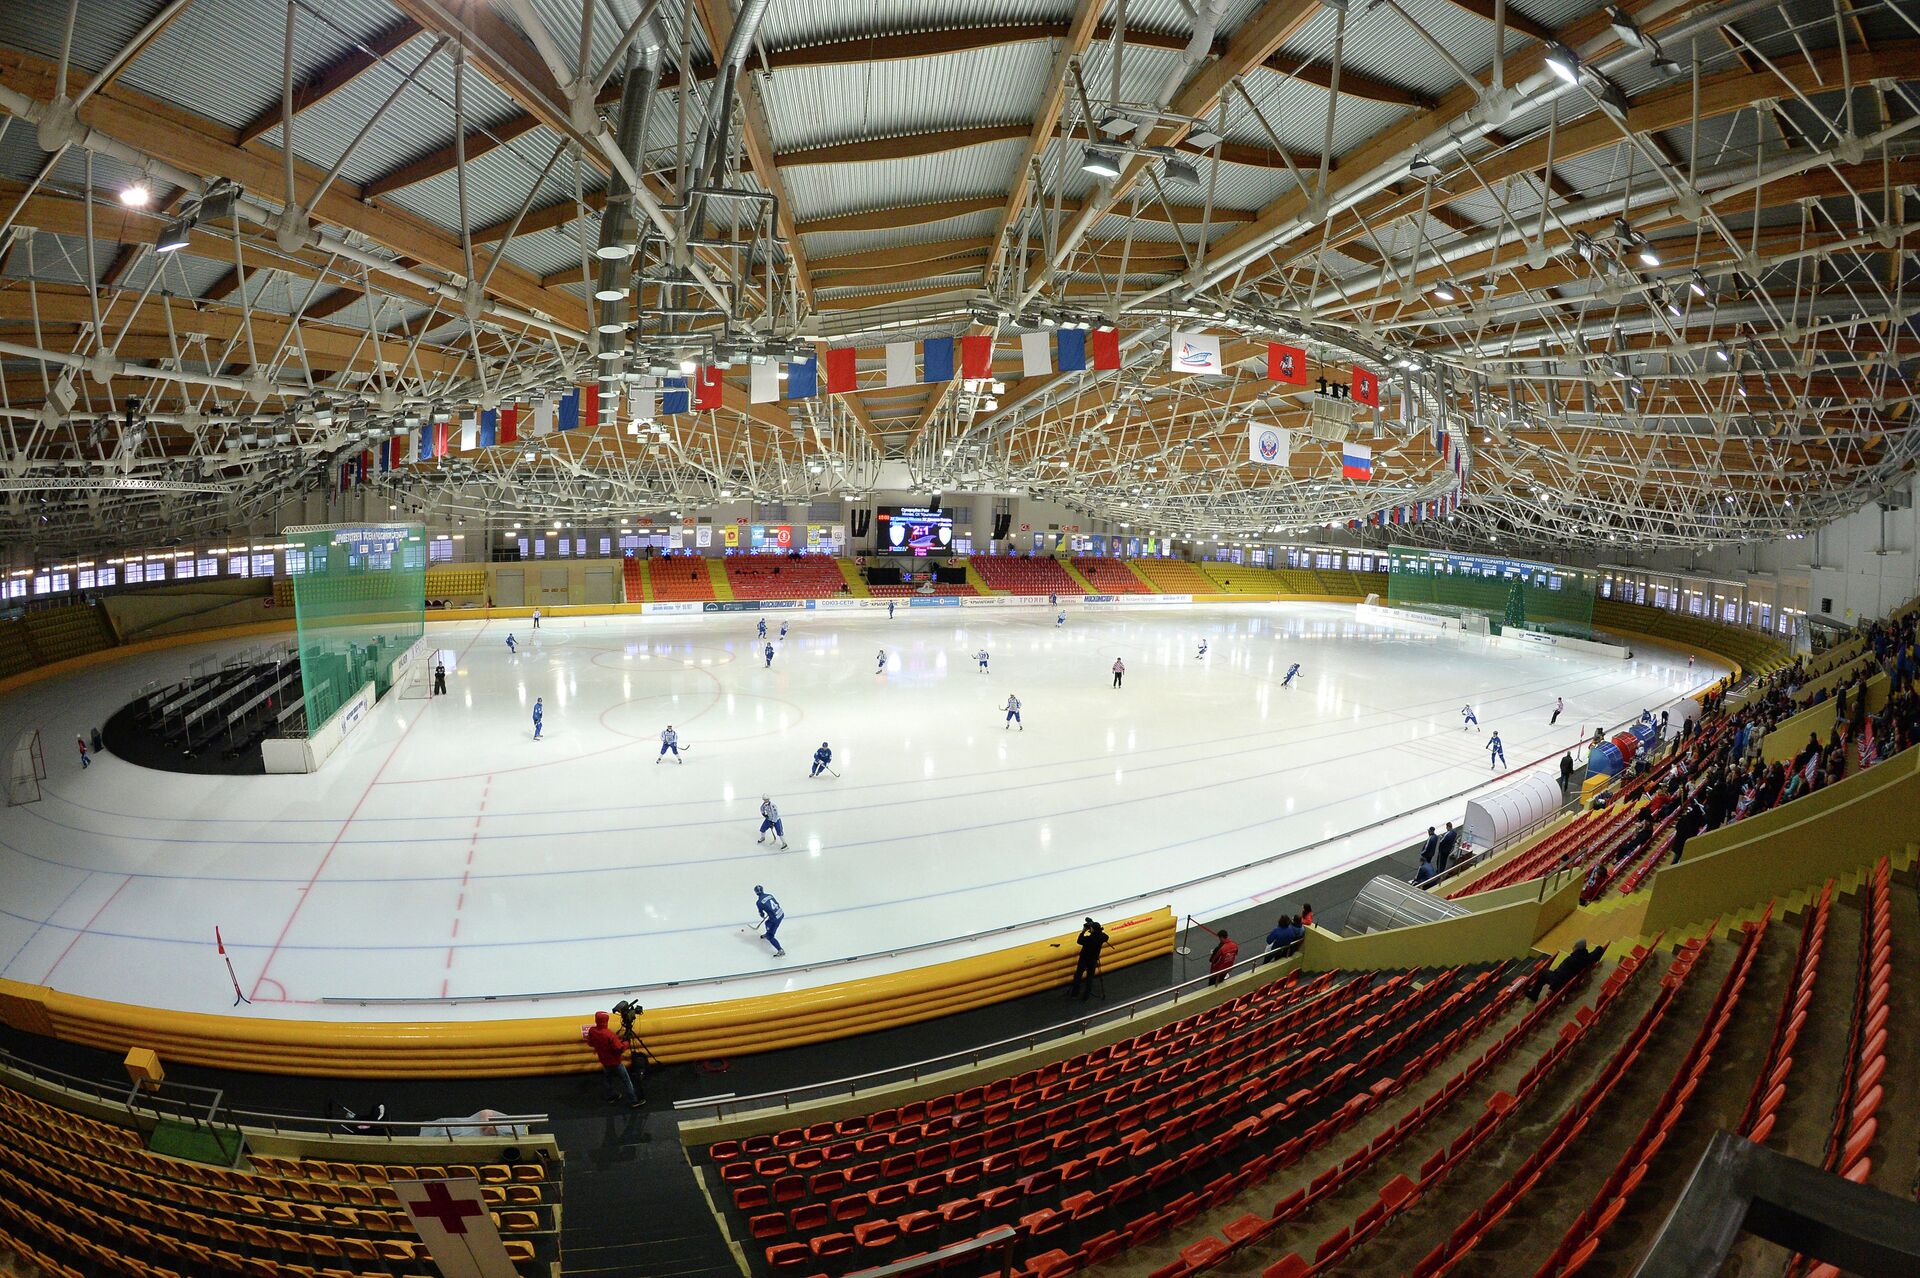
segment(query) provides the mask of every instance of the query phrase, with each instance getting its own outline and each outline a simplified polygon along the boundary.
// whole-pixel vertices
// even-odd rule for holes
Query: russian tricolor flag
[[[1342,457],[1343,477],[1350,480],[1369,481],[1372,477],[1372,456],[1370,447],[1357,443],[1347,442],[1342,444]]]

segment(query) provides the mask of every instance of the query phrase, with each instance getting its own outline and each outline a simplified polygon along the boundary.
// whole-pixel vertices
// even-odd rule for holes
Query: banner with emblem
[[[1249,462],[1284,467],[1290,462],[1290,433],[1285,428],[1251,421],[1248,425],[1248,442]]]

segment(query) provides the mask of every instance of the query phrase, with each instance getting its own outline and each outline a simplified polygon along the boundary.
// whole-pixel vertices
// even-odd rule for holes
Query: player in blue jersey
[[[543,720],[543,700],[537,697],[532,709],[533,739],[537,741],[542,740]]]
[[[1293,663],[1289,667],[1283,679],[1282,687],[1289,687],[1297,675],[1301,668],[1300,663]]]
[[[777,932],[784,919],[784,912],[779,902],[760,885],[755,885],[756,907],[763,926],[762,937],[773,946],[776,956],[784,956],[785,952],[777,939]]]
[[[1010,728],[1015,724],[1019,724],[1022,732],[1025,728],[1021,716],[1021,704],[1016,696],[1009,694],[1004,710],[1006,718],[1002,729]]]
[[[1463,731],[1470,727],[1478,728],[1478,720],[1470,704],[1463,706],[1461,711],[1463,719]]]
[[[876,674],[885,674],[887,665],[887,655],[885,649],[882,648],[877,651],[877,663]]]
[[[984,647],[976,653],[978,671],[982,673],[989,673],[989,665],[990,655],[988,650]]]
[[[517,650],[515,636],[510,632],[506,637],[505,644],[508,649],[510,654],[515,654]]]
[[[1058,627],[1063,626],[1066,618],[1064,610],[1061,610],[1058,614],[1056,620],[1056,626]]]
[[[677,741],[677,733],[670,723],[660,736],[661,746],[659,754],[656,758],[656,764],[660,763],[670,750],[678,763],[683,763]]]
[[[894,619],[896,603],[890,600],[887,606],[889,619]]]
[[[773,833],[781,850],[786,850],[788,845],[784,837],[784,828],[777,806],[773,804],[769,796],[764,795],[759,811],[763,819],[757,843],[765,843],[769,832]]]
[[[1206,656],[1208,649],[1208,640],[1203,638],[1196,653],[1196,659],[1200,659]]]
[[[1503,746],[1497,730],[1491,734],[1488,744],[1490,759],[1490,768],[1506,766],[1506,759]]]
[[[813,753],[811,770],[809,775],[810,779],[817,777],[831,765],[832,753],[828,743],[824,740],[818,749]]]
[[[758,622],[757,629],[756,638],[763,639],[767,638],[767,624],[765,619],[761,618]]]
[[[763,652],[765,668],[770,668],[774,655],[774,649],[771,643],[767,643],[764,647]]]

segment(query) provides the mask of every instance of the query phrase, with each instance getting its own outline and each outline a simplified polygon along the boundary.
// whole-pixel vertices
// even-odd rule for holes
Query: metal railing
[[[848,1278],[908,1278],[908,1276],[935,1272],[950,1263],[972,1255],[999,1249],[1001,1253],[1000,1275],[1004,1278],[1010,1278],[1012,1272],[1014,1247],[1020,1237],[1019,1231],[1010,1226],[1001,1226],[971,1239],[881,1266],[855,1272]],[[972,1273],[980,1273],[977,1265],[969,1268]]]
[[[799,1086],[744,1095],[729,1094],[676,1101],[673,1108],[679,1118],[721,1118],[749,1110],[782,1109],[828,1099],[851,1099],[878,1088],[919,1081],[926,1077],[955,1069],[975,1067],[994,1057],[1086,1035],[1131,1022],[1147,1013],[1179,1004],[1228,979],[1297,954],[1297,946],[1280,955],[1266,950],[1240,960],[1220,973],[1208,972],[1105,1008],[1018,1035],[979,1044],[958,1051],[890,1067]],[[1338,991],[1328,991],[1303,1006],[1310,1008]]]
[[[0,1080],[31,1083],[126,1112],[130,1126],[146,1134],[162,1121],[186,1124],[214,1134],[225,1151],[228,1133],[233,1137],[233,1156],[236,1162],[247,1133],[262,1133],[311,1140],[385,1141],[431,1139],[454,1145],[464,1140],[491,1145],[546,1131],[549,1115],[502,1115],[483,1118],[453,1118],[406,1122],[337,1118],[246,1109],[227,1104],[225,1090],[168,1080],[153,1088],[67,1073],[0,1048]]]

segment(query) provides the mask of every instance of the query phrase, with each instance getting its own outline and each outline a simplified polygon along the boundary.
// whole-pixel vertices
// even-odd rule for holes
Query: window
[[[532,541],[533,555],[536,558],[542,558],[546,557],[546,538],[539,538]]]
[[[274,576],[275,558],[272,552],[254,553],[251,558],[251,575],[255,577],[270,577]]]
[[[517,541],[520,558],[524,560],[529,557],[529,539],[522,537]]]
[[[106,567],[98,570],[97,577],[98,584],[103,587],[112,586],[116,584],[118,570],[114,567]]]
[[[558,554],[562,557],[569,557],[571,554],[571,548],[572,544],[571,539],[564,537],[557,539]]]
[[[436,539],[428,544],[428,556],[429,562],[452,562],[452,540]]]
[[[599,554],[603,557],[607,557],[611,555],[612,551],[611,537],[601,537],[599,540]]]
[[[575,551],[576,557],[586,557],[587,553],[587,543],[586,538],[580,537],[575,539]]]
[[[43,574],[33,577],[33,595],[38,596],[47,594],[49,587],[49,578]]]
[[[57,593],[64,593],[71,589],[70,574],[63,572],[56,572],[52,577],[52,590]]]
[[[284,553],[285,570],[288,575],[298,575],[304,573],[306,568],[307,552],[304,548],[289,547]]]
[[[232,576],[244,577],[248,575],[248,564],[245,555],[235,555],[228,558],[227,575]]]
[[[135,584],[145,582],[145,564],[138,562],[128,562],[125,566],[125,581],[129,584]]]
[[[96,583],[96,573],[90,569],[83,569],[78,571],[78,588],[82,590],[93,589]]]
[[[6,586],[6,598],[23,598],[28,591],[28,581],[23,576],[7,579]]]
[[[219,562],[217,558],[209,556],[198,558],[198,577],[203,578],[210,578],[219,576]]]

